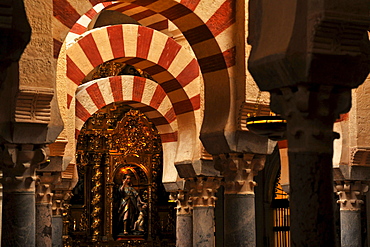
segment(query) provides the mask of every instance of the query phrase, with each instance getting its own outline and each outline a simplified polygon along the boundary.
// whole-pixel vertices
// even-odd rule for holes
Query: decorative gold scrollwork
[[[92,181],[94,182],[94,186],[91,190],[93,194],[93,198],[91,202],[91,204],[93,208],[91,214],[92,219],[92,223],[91,227],[93,230],[93,241],[97,241],[100,234],[100,226],[101,222],[100,215],[101,210],[102,210],[100,205],[101,201],[101,195],[102,183],[101,185],[102,172],[100,171],[101,167],[100,166],[102,155],[98,154],[93,155],[93,159],[95,163],[93,167],[94,171],[94,176],[93,174]]]
[[[114,103],[100,110],[87,121],[81,131],[78,139],[76,161],[78,165],[80,179],[85,188],[80,189],[81,200],[76,200],[79,204],[74,209],[73,217],[76,226],[73,233],[73,241],[77,244],[84,241],[99,246],[148,246],[148,239],[156,239],[164,232],[169,232],[174,226],[174,219],[170,217],[161,218],[158,213],[160,209],[157,204],[163,197],[163,186],[159,186],[161,181],[161,166],[162,162],[161,153],[162,149],[159,135],[154,126],[143,113],[126,105]],[[131,233],[135,235],[135,239],[131,236],[120,235],[117,217],[117,189],[122,182],[122,174],[130,174],[135,182],[133,185],[139,194],[146,207],[144,225],[145,229],[133,227]],[[156,240],[150,246],[161,246],[159,242],[153,245]],[[167,221],[173,221],[170,225]],[[135,218],[135,223],[139,219]]]
[[[130,154],[136,154],[138,155],[146,153],[159,153],[161,148],[159,144],[158,135],[157,131],[153,128],[144,114],[136,110],[130,110],[121,121],[117,123],[117,128],[112,132],[113,148],[116,152],[119,152],[126,156]]]

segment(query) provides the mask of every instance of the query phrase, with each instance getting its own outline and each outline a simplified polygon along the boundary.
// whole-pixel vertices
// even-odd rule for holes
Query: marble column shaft
[[[368,185],[359,181],[336,181],[337,185],[335,187],[339,196],[339,200],[336,202],[340,204],[340,217],[341,247],[353,247],[362,246],[362,239],[361,216],[361,206],[364,202],[358,197],[363,193],[368,191]]]
[[[333,125],[340,115],[349,111],[351,107],[351,89],[356,88],[364,82],[369,73],[369,40],[368,33],[370,21],[368,1],[359,0],[345,1],[324,0],[320,1],[265,1],[249,0],[249,18],[248,41],[252,46],[248,62],[249,70],[261,90],[270,92],[270,109],[288,121],[286,136],[288,140],[290,176],[291,246],[336,246],[334,218],[333,181],[332,169],[333,140],[340,136],[333,132]],[[269,42],[274,33],[279,34],[280,42]]]
[[[36,221],[35,212],[35,182],[36,178],[35,169],[39,163],[44,161],[47,155],[44,149],[30,145],[26,145],[6,144],[2,154],[3,161],[2,168],[4,173],[4,177],[2,182],[4,186],[2,237],[2,246],[35,246]]]
[[[215,193],[219,187],[221,178],[211,177],[198,177],[196,178],[187,179],[187,183],[191,186],[190,193],[190,200],[193,206],[193,246],[202,247],[215,247],[215,232],[214,211],[216,198]]]
[[[61,215],[53,215],[52,218],[52,246],[55,247],[63,247],[63,220]]]
[[[52,216],[51,203],[36,203],[36,246],[41,247],[51,247],[52,245]]]
[[[210,206],[211,207],[194,207],[193,214],[193,246],[202,247],[211,247],[215,246],[215,239],[214,235],[215,231],[214,216],[214,207]]]
[[[227,156],[221,155],[219,160],[216,159],[216,163],[219,163],[218,167],[225,179],[224,206],[224,240],[228,245],[238,247],[252,247],[256,246],[256,233],[255,210],[255,203],[254,188],[256,184],[253,180],[255,175],[264,167],[265,159],[265,155],[253,154],[232,153]]]
[[[224,208],[225,222],[224,226],[225,242],[228,246],[239,247],[252,247],[256,246],[256,233],[255,210],[255,198],[254,194],[225,194],[224,203]]]
[[[186,215],[184,214],[177,214],[176,227],[176,246],[179,247],[191,247],[194,245],[192,244],[193,238],[193,221],[192,219],[193,215],[191,214]]]
[[[71,198],[72,194],[70,190],[55,190],[55,187],[53,191],[52,204],[52,246],[55,247],[60,247],[64,246],[63,240],[69,238],[66,236],[64,236],[64,234],[68,234],[68,229],[65,227],[63,219],[63,213],[64,213],[69,210],[64,206],[69,206],[69,204],[65,204],[65,202],[69,200]]]
[[[341,210],[340,213],[341,243],[341,247],[358,247],[362,246],[361,235],[362,231],[361,224],[361,211],[359,210],[349,211],[351,210]]]
[[[338,88],[326,85],[319,85],[315,87],[303,85],[294,88],[283,88],[278,92],[271,93],[271,109],[280,114],[287,120],[287,132],[289,161],[291,226],[291,246],[337,246],[334,219],[333,174],[332,162],[333,150],[333,140],[340,136],[333,132],[333,124],[340,114],[349,110],[351,98],[351,90],[346,88]]]
[[[301,152],[302,153],[289,152],[290,186],[290,192],[291,232],[292,246],[336,246],[334,226],[334,209],[332,165],[331,160],[332,154],[307,153]]]
[[[12,192],[10,193],[4,192],[3,205],[2,229],[2,233],[1,246],[23,247],[26,246],[35,246],[35,195],[34,191],[24,192]]]
[[[53,194],[51,191],[51,187],[55,182],[59,181],[59,175],[52,175],[48,172],[38,172],[38,178],[36,182],[36,245],[42,247],[52,247],[52,200]]]
[[[190,202],[188,193],[181,190],[177,192],[171,193],[171,199],[176,201],[177,205],[176,210],[176,218],[177,216],[176,225],[176,247],[193,247],[193,210]]]

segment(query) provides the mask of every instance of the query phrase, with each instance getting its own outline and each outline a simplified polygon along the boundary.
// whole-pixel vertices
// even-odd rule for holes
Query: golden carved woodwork
[[[70,224],[75,221],[75,227],[70,227],[70,233],[75,244],[80,246],[89,241],[102,246],[125,246],[129,243],[133,246],[146,246],[148,239],[157,239],[159,245],[158,235],[166,229],[174,229],[174,219],[171,215],[164,220],[160,220],[158,209],[159,194],[165,190],[161,184],[161,144],[158,132],[144,114],[125,105],[113,103],[96,113],[86,122],[79,135],[76,158],[80,180],[84,186],[83,195],[84,199],[79,201],[74,199],[77,205],[72,207]],[[120,231],[117,211],[119,206],[116,196],[124,174],[130,174],[132,178],[132,186],[139,194],[142,201],[147,204],[145,219],[145,230],[141,232],[136,229],[132,231],[135,236],[125,235]],[[79,187],[76,186],[76,195]],[[173,226],[166,226],[172,224]]]
[[[131,155],[137,155],[145,153],[156,153],[160,152],[159,140],[155,130],[149,124],[148,120],[144,118],[144,114],[140,113],[137,111],[129,111],[123,119],[119,123],[118,121],[117,127],[112,133],[111,152],[121,152],[124,156]]]

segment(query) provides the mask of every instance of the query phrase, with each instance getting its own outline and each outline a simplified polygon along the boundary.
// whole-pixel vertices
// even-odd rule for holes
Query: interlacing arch
[[[190,44],[197,58],[198,63],[201,69],[204,82],[204,100],[205,104],[203,125],[204,133],[212,133],[216,131],[223,136],[222,131],[225,127],[229,113],[230,105],[230,81],[228,69],[235,65],[235,45],[233,40],[235,23],[235,0],[214,0],[211,5],[206,0],[149,0],[121,0],[119,4],[114,6],[122,4],[121,11],[128,15],[127,8],[131,8],[131,11],[136,11],[134,5],[140,8],[148,8],[147,14],[156,13],[168,19],[176,25]],[[70,30],[79,18],[91,9],[97,4],[105,4],[98,0],[84,1],[84,4],[69,0],[59,0],[54,2],[54,41],[55,55],[58,56],[60,48]],[[131,17],[141,18],[143,14],[136,15],[132,13]]]
[[[177,142],[177,133],[178,129],[176,117],[173,107],[168,97],[162,88],[157,83],[142,77],[123,75],[98,79],[84,84],[79,87],[76,96],[76,121],[75,126],[77,135],[87,120],[96,112],[105,106],[115,102],[123,102],[128,105],[143,112],[155,125],[160,135],[162,143],[173,142]]]
[[[174,107],[175,113],[178,115],[200,109],[200,86],[198,78],[200,74],[199,67],[195,58],[191,56],[187,50],[179,45],[169,37],[161,33],[148,28],[135,25],[116,25],[95,30],[81,39],[67,50],[67,71],[68,83],[67,88],[68,108],[73,99],[77,87],[83,80],[94,68],[103,63],[111,60],[121,58],[121,61],[134,66],[150,74],[161,86],[168,95]]]
[[[151,111],[144,112],[159,129],[163,143],[175,142],[177,146],[171,145],[172,150],[177,156],[172,160],[172,164],[177,160],[183,161],[185,160],[192,161],[194,153],[194,148],[198,146],[199,127],[197,127],[196,116],[199,116],[200,106],[200,91],[201,87],[200,70],[196,59],[184,48],[164,34],[149,28],[130,24],[103,27],[93,30],[68,48],[66,52],[67,70],[67,108],[73,110],[75,106],[77,133],[89,116],[107,104],[106,98],[116,97],[121,90],[123,95],[128,92],[127,88],[122,91],[122,87],[118,86],[117,81],[115,87],[102,87],[106,90],[101,90],[100,86],[93,81],[80,85],[87,75],[98,66],[106,62],[118,59],[123,63],[129,64],[150,74],[155,81],[148,83],[146,79],[138,77],[128,76],[134,78],[131,82],[127,79],[122,85],[126,83],[132,87],[131,91],[136,98],[123,98],[127,103],[136,108],[154,107],[149,103],[153,96],[157,101],[163,97],[172,106],[167,111],[159,112],[162,117],[150,117]],[[75,97],[84,95],[82,102]],[[118,97],[114,102],[123,101]],[[182,152],[175,152],[178,148]],[[171,127],[169,131],[166,125]],[[86,91],[81,89],[86,87]]]
[[[173,165],[177,159],[182,159],[184,155],[177,158],[174,154],[178,148],[182,148],[183,153],[187,154],[191,160],[192,150],[194,144],[190,142],[181,145],[179,138],[178,123],[173,107],[168,97],[160,85],[153,81],[142,77],[124,75],[119,76],[103,78],[91,81],[87,83],[80,85],[76,94],[75,103],[75,108],[76,114],[75,118],[76,140],[81,129],[90,116],[105,106],[115,102],[126,104],[144,113],[156,127],[159,133],[161,139],[163,152],[163,181],[176,181],[177,178],[175,168]]]
[[[93,26],[94,21],[101,12],[102,10],[106,10],[115,11],[123,14],[130,17],[136,21],[143,26],[159,31],[166,33],[168,32],[168,19],[165,17],[145,7],[139,6],[135,4],[131,3],[121,3],[114,1],[116,2],[107,2],[101,3],[96,5],[85,14],[79,18],[77,22],[73,26],[67,36],[66,39],[67,44],[71,42],[87,31]]]

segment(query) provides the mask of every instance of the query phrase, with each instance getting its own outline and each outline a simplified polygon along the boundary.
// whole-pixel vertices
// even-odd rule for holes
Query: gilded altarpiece
[[[71,200],[70,205],[68,243],[73,246],[174,246],[175,238],[174,205],[168,201],[168,197],[161,182],[162,173],[161,152],[161,144],[159,136],[153,125],[144,114],[125,105],[112,104],[104,108],[95,114],[87,121],[78,138],[77,159],[79,175],[79,182],[73,191],[74,195]]]

